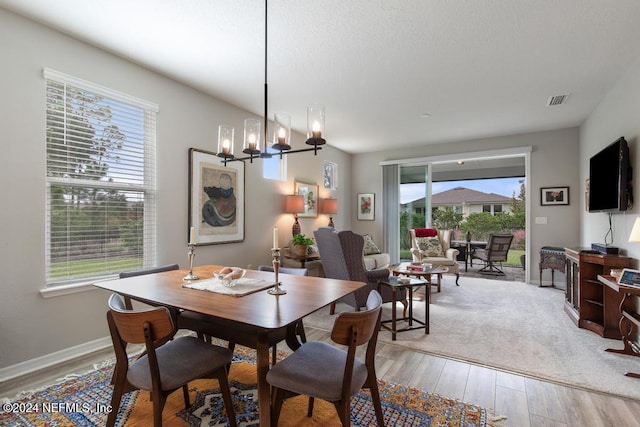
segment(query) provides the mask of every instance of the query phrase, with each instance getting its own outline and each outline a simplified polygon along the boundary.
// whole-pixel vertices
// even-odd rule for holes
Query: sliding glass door
[[[431,183],[428,165],[410,166],[401,165],[399,173],[400,177],[400,216],[399,226],[400,246],[400,260],[411,260],[411,255],[410,251],[411,245],[409,234],[410,229],[424,227],[431,223],[431,200],[430,195]]]

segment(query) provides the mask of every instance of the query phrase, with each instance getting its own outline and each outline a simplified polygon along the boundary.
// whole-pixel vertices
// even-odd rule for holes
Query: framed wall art
[[[359,193],[357,197],[357,220],[374,220],[375,206],[375,197],[374,193]]]
[[[318,217],[318,185],[298,181],[294,181],[294,194],[298,195],[302,195],[304,198],[304,204],[305,210],[303,213],[299,213],[298,217]]]
[[[324,188],[333,190],[337,190],[337,171],[338,165],[331,162],[325,161],[323,165],[323,184]]]
[[[189,148],[189,195],[188,208],[189,228],[194,227],[193,240],[196,245],[203,245],[244,241],[245,225],[245,166],[243,161],[228,162],[226,167],[214,153],[193,148]]]
[[[541,205],[544,206],[569,205],[569,187],[551,187],[547,188],[541,188]]]

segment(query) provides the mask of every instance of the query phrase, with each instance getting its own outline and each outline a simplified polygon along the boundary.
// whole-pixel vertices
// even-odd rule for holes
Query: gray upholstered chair
[[[298,275],[303,276],[308,276],[308,269],[304,268],[282,267],[279,268],[279,273],[286,274]],[[266,271],[273,272],[274,270],[273,266],[269,265],[259,265],[258,268],[259,271]]]
[[[287,398],[299,395],[309,395],[308,417],[312,417],[314,398],[323,399],[334,404],[344,427],[350,425],[350,399],[362,388],[369,388],[376,415],[378,426],[384,426],[383,415],[375,370],[375,351],[378,332],[380,328],[382,298],[376,290],[370,292],[366,302],[366,311],[340,313],[336,318],[331,335],[332,340],[338,344],[347,346],[347,350],[322,342],[313,341],[305,343],[293,353],[271,369],[267,374],[267,381],[273,386],[274,394],[272,412],[272,425],[277,425],[283,402]],[[356,357],[356,349],[367,343],[365,362]]]
[[[477,271],[480,273],[498,275],[506,275],[498,266],[497,268],[496,263],[501,263],[507,260],[508,256],[508,252],[513,239],[513,234],[495,234],[491,233],[489,237],[487,245],[485,249],[476,249],[472,255],[472,259],[478,259],[484,262],[484,267]]]
[[[187,383],[199,378],[216,378],[219,383],[230,425],[237,426],[228,380],[226,366],[231,363],[233,352],[228,349],[208,344],[194,337],[174,337],[177,330],[168,309],[164,306],[142,310],[128,310],[120,295],[112,294],[109,300],[108,324],[117,360],[111,404],[112,410],[108,415],[107,426],[114,426],[116,421],[122,394],[138,389],[150,391],[153,407],[153,424],[158,427],[162,426],[162,413],[167,397],[181,387],[186,408],[190,407]],[[135,361],[129,362],[126,347],[126,343],[145,344],[146,354]]]
[[[366,282],[367,286],[360,288],[340,300],[354,307],[357,311],[366,305],[367,298],[371,290],[378,290],[378,283],[389,277],[390,271],[386,268],[371,270],[365,268],[363,257],[364,240],[362,236],[349,231],[338,231],[330,227],[322,227],[313,231],[322,261],[326,278]],[[383,302],[391,301],[392,297],[391,290],[386,288],[381,288]],[[406,311],[407,304],[406,297],[403,289],[400,297]],[[335,304],[331,304],[330,314],[335,314]]]

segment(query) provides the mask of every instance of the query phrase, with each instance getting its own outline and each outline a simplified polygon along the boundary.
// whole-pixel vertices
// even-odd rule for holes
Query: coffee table
[[[442,274],[449,271],[448,267],[444,266],[435,266],[430,269],[423,271],[410,270],[405,267],[409,264],[400,264],[389,268],[393,276],[405,275],[406,276],[412,276],[418,278],[425,279],[427,284],[433,286],[437,286],[437,292],[441,292],[441,284]],[[432,282],[432,275],[436,275],[437,282],[435,283]]]
[[[387,279],[380,281],[378,287],[386,286],[392,290],[392,308],[391,306],[392,317],[390,320],[385,320],[381,321],[381,327],[391,331],[392,333],[392,340],[395,341],[397,333],[424,328],[425,334],[429,334],[429,310],[431,295],[430,286],[426,286],[429,290],[425,301],[425,317],[424,321],[417,319],[413,317],[413,292],[414,288],[428,285],[428,282],[422,279],[410,278],[405,279],[407,283],[401,283],[396,276],[392,276]],[[396,313],[396,305],[400,292],[404,287],[408,292],[408,315],[398,319]],[[404,321],[408,322],[408,326],[401,329],[397,328],[397,321]],[[385,324],[392,323],[390,328]],[[414,327],[413,322],[419,323]]]

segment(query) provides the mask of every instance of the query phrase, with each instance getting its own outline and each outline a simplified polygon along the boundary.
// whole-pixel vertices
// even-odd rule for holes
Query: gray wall
[[[2,295],[0,299],[0,369],[9,366],[107,336],[105,316],[107,294],[97,290],[44,299],[39,291],[45,287],[44,257],[45,145],[45,84],[41,69],[48,67],[159,104],[157,143],[158,187],[158,263],[177,262],[186,267],[188,147],[215,151],[218,123],[231,123],[239,130],[249,114],[190,88],[79,41],[0,9],[0,50],[4,58],[0,73],[3,84],[3,99],[0,103],[0,120],[2,131],[2,155],[0,159],[0,177],[3,183],[0,192],[3,207],[0,211],[0,264]],[[281,243],[289,237],[293,218],[280,212],[282,195],[293,193],[293,179],[320,184],[320,197],[332,196],[338,199],[339,213],[333,217],[337,228],[350,228],[350,169],[351,155],[326,146],[316,158],[310,153],[293,155],[289,160],[289,174],[286,183],[261,179],[261,163],[246,166],[246,207],[245,242],[199,247],[196,252],[196,264],[256,265],[270,262],[272,227],[279,226]],[[331,192],[322,188],[322,163],[325,159],[337,163],[339,172],[338,190]],[[303,233],[311,234],[314,229],[329,222],[326,215],[300,220]],[[296,146],[304,145],[302,135],[297,135]],[[261,86],[256,88],[256,97],[263,97]]]
[[[634,208],[624,213],[617,213],[613,215],[613,245],[621,248],[623,253],[637,259],[640,258],[640,244],[627,242],[634,222],[640,211],[639,185],[640,161],[638,157],[638,149],[640,130],[640,60],[637,60],[622,76],[616,84],[584,123],[580,130],[580,175],[582,207],[585,203],[585,182],[589,175],[589,158],[622,135],[629,143],[631,161],[634,171]],[[585,209],[581,209],[581,242],[583,246],[589,246],[594,242],[604,242],[609,228],[608,216],[604,213],[588,213]]]
[[[229,122],[240,128],[247,113],[183,85],[93,47],[0,9],[0,51],[5,59],[0,70],[4,98],[0,106],[0,121],[3,130],[0,174],[3,184],[0,195],[4,202],[0,214],[0,262],[3,295],[0,299],[0,369],[107,336],[105,314],[106,293],[98,290],[44,299],[39,291],[44,288],[44,202],[45,128],[43,67],[49,67],[159,104],[158,127],[158,263],[178,262],[184,266],[186,261],[188,147],[214,151],[218,123]],[[529,197],[531,204],[531,217],[548,217],[548,225],[536,225],[531,221],[531,257],[536,279],[537,252],[542,245],[573,246],[603,240],[608,224],[603,214],[586,214],[584,208],[584,181],[588,174],[588,157],[622,134],[630,141],[636,173],[640,170],[635,154],[640,123],[635,117],[640,108],[640,65],[636,62],[582,127],[428,146],[406,150],[350,155],[327,146],[317,157],[304,154],[294,155],[289,161],[289,174],[286,182],[275,182],[262,179],[259,165],[247,166],[246,193],[246,241],[239,243],[197,248],[196,264],[212,263],[242,265],[268,263],[272,226],[279,226],[281,242],[288,237],[293,218],[280,213],[281,196],[292,192],[294,179],[322,184],[322,159],[338,163],[339,175],[338,190],[330,194],[338,200],[339,212],[334,218],[337,228],[370,234],[382,245],[382,186],[380,161],[527,146],[532,146]],[[615,244],[626,249],[631,256],[640,257],[640,245],[624,243],[639,209],[635,207],[629,214],[614,216]],[[572,199],[569,206],[541,207],[539,188],[569,185]],[[375,221],[355,221],[355,195],[361,192],[376,193]],[[300,219],[303,233],[310,234],[313,229],[326,224],[327,216]],[[328,197],[330,192],[320,187],[320,197]],[[256,89],[256,96],[262,96],[261,87]],[[295,143],[301,143],[303,137],[299,134]]]
[[[353,178],[351,190],[353,194],[372,192],[376,194],[376,204],[375,221],[353,221],[353,232],[370,234],[382,244],[382,175],[379,163],[383,161],[493,150],[527,146],[532,146],[531,160],[530,183],[527,195],[531,205],[530,225],[531,229],[531,279],[538,280],[537,267],[539,249],[543,246],[576,246],[579,242],[579,224],[578,220],[581,210],[578,147],[578,128],[565,129],[459,142],[452,144],[430,145],[418,148],[353,155]],[[570,206],[540,206],[540,187],[570,186]],[[547,217],[547,225],[535,224],[534,217]],[[542,280],[548,280],[545,275]]]

